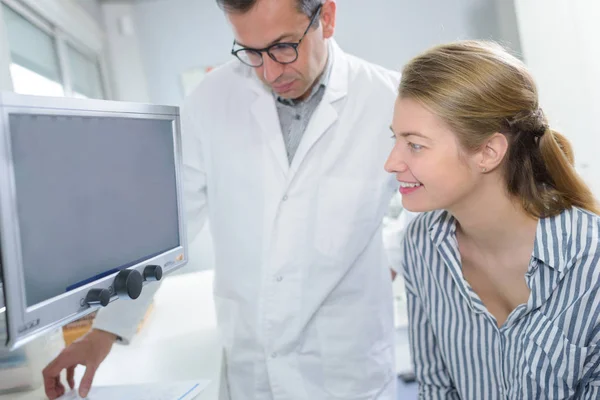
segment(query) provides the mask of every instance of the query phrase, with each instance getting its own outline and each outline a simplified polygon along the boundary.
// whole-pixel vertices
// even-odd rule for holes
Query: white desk
[[[212,271],[203,271],[166,277],[155,297],[154,309],[142,330],[128,346],[116,345],[98,370],[94,380],[94,385],[107,385],[184,380],[211,380],[210,386],[196,400],[216,400],[218,396],[221,348],[217,334],[212,293]],[[46,399],[43,388],[31,392],[17,393],[0,396],[0,400],[39,400]],[[76,383],[83,377],[84,368],[80,366],[76,369]]]

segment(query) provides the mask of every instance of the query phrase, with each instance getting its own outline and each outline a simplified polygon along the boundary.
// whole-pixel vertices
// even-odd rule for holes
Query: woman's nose
[[[384,165],[384,169],[389,173],[403,172],[407,170],[407,166],[402,155],[400,150],[397,147],[399,146],[394,146]]]

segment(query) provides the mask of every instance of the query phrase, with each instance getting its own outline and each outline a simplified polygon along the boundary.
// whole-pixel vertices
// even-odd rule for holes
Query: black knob
[[[94,305],[100,305],[104,307],[108,305],[110,301],[110,291],[107,289],[91,289],[87,294],[85,300],[86,303],[91,306]]]
[[[132,299],[137,299],[141,293],[143,284],[143,277],[137,270],[125,269],[119,272],[116,277],[114,281],[114,285],[115,291],[119,296],[127,296]]]
[[[143,273],[145,282],[146,281],[160,281],[162,278],[163,274],[162,267],[158,265],[149,265],[144,268],[144,273]]]

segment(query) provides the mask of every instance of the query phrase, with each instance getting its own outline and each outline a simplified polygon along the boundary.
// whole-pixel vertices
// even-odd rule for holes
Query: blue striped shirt
[[[600,399],[600,217],[573,207],[556,216],[539,220],[533,252],[525,279],[531,291],[528,302],[516,307],[501,328],[463,277],[455,229],[456,221],[446,210],[422,214],[409,225],[404,243],[404,272],[411,333],[410,338],[415,371],[420,387],[420,399],[463,399],[467,400],[522,399]]]

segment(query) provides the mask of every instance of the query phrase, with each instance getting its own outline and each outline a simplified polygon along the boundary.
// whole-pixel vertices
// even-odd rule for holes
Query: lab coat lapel
[[[291,164],[289,180],[291,180],[311,149],[323,135],[338,119],[338,112],[334,104],[346,96],[348,89],[348,62],[345,55],[334,41],[330,48],[333,59],[332,70],[322,101],[316,109],[308,125]]]
[[[257,90],[258,96],[251,106],[251,111],[260,128],[266,144],[270,149],[277,163],[286,175],[290,167],[288,160],[278,115],[273,95],[269,91],[262,89]]]

